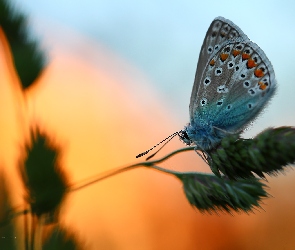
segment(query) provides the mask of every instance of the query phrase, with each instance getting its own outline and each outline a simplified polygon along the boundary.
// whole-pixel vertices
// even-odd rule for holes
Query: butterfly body
[[[240,28],[230,21],[221,17],[217,17],[211,24],[208,30],[203,43],[200,54],[189,107],[190,115],[190,122],[179,135],[184,142],[189,145],[195,145],[200,149],[207,151],[217,146],[226,135],[231,134],[240,134],[259,114],[272,97],[276,89],[276,82],[273,68],[270,62],[262,50],[245,35]]]

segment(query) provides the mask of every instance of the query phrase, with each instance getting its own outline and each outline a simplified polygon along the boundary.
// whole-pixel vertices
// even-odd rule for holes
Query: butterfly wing
[[[216,86],[212,85],[210,92],[215,90],[218,95],[213,95],[210,99],[213,110],[211,120],[214,126],[232,132],[241,132],[248,124],[254,120],[267,104],[274,94],[277,86],[275,75],[272,65],[261,48],[251,41],[245,42],[235,41],[227,45],[215,56],[219,58],[219,64],[214,67],[223,69],[220,80],[216,82]],[[227,59],[223,61],[221,59],[226,50],[230,51]]]
[[[197,95],[193,100],[191,114],[191,122],[200,127],[211,126],[230,132],[239,132],[255,119],[274,94],[276,87],[276,82],[273,67],[263,51],[256,44],[245,38],[245,36],[241,36],[225,41],[209,58],[199,79],[197,89]]]
[[[195,79],[191,95],[190,104],[189,111],[190,109],[190,118],[192,119],[195,112],[198,106],[199,93],[199,89],[201,84],[201,79],[203,76],[210,59],[220,48],[222,44],[230,39],[239,37],[245,41],[249,40],[247,36],[243,33],[241,29],[229,20],[222,17],[218,17],[213,20],[207,32],[203,42],[200,53],[196,72]]]

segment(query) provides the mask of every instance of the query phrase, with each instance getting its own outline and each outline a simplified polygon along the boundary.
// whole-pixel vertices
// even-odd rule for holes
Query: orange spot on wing
[[[233,57],[235,57],[240,54],[241,51],[237,50],[233,50],[232,54],[235,56]]]
[[[266,89],[268,85],[263,83],[264,82],[258,82],[259,88],[259,89],[264,90]]]
[[[215,60],[213,58],[210,62],[210,66],[214,66],[215,64]]]
[[[242,60],[245,60],[250,58],[250,55],[246,53],[243,53],[242,56]]]
[[[264,74],[262,70],[261,69],[257,69],[254,71],[254,75],[257,77],[259,77],[259,78],[264,76]]]
[[[254,60],[250,59],[249,59],[247,63],[247,67],[250,68],[252,68],[256,66],[257,65]]]
[[[229,54],[222,53],[220,56],[220,58],[222,61],[223,62],[228,58]]]

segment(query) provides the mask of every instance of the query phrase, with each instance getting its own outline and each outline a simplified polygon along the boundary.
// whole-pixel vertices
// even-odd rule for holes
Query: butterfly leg
[[[212,128],[214,128],[216,130],[223,132],[223,133],[232,135],[236,133],[228,131],[222,129],[215,126],[212,126]],[[215,134],[216,136],[216,133]]]
[[[210,165],[209,162],[210,160],[211,162],[211,157],[206,151],[202,149],[198,146],[197,145],[194,149],[197,154],[201,157],[203,161],[209,165]],[[199,149],[202,153],[202,154],[198,152]]]

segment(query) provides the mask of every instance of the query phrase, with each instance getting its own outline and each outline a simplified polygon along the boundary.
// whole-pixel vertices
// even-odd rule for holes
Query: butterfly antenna
[[[150,159],[156,155],[170,140],[174,138],[175,134],[173,137],[169,138],[169,140],[168,140],[154,153],[148,157],[147,156],[146,161]]]
[[[158,143],[148,150],[147,150],[144,152],[137,155],[136,158],[139,158],[145,155],[152,150],[167,140],[168,140],[161,148],[152,155],[147,158],[146,160],[150,159],[151,158],[163,148],[170,140],[180,133],[180,131],[176,132],[170,135],[166,138],[165,139]]]

